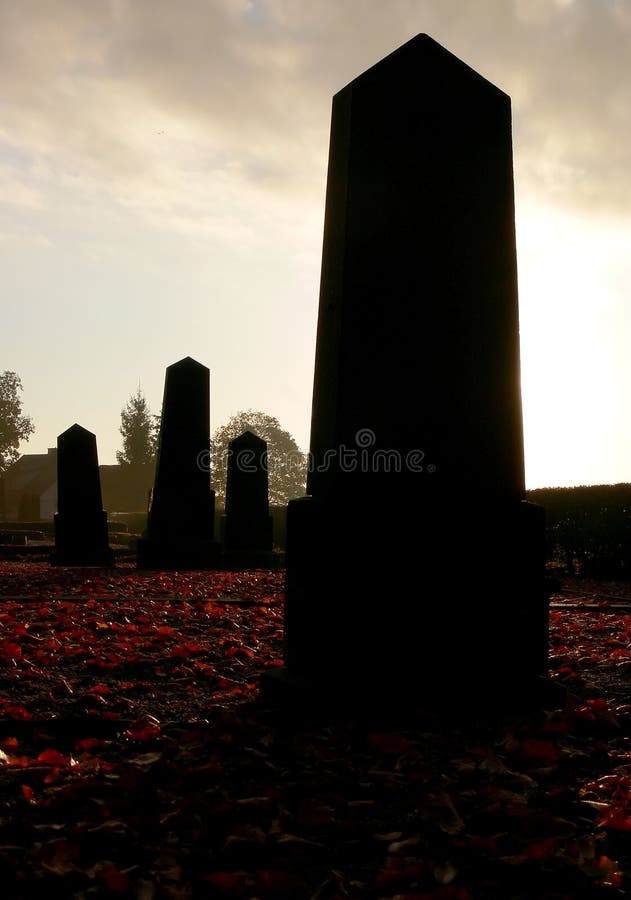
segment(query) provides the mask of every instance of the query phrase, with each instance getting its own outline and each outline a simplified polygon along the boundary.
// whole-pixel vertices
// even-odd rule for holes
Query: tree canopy
[[[121,412],[121,425],[119,430],[123,440],[122,450],[116,452],[117,462],[122,465],[139,465],[154,464],[156,455],[158,430],[157,417],[150,412],[147,402],[139,386],[136,394],[132,395],[126,405]]]
[[[306,490],[307,456],[298,446],[292,435],[282,428],[277,419],[263,412],[249,410],[239,412],[232,416],[226,424],[220,427],[214,432],[211,442],[212,481],[218,504],[222,505],[225,501],[225,492],[229,442],[248,430],[267,442],[267,464],[269,483],[269,501],[272,506],[284,506],[293,498],[303,496]]]
[[[0,474],[19,458],[19,444],[23,441],[28,441],[29,437],[35,430],[31,418],[22,414],[22,404],[20,394],[22,386],[19,376],[13,371],[6,370],[0,374]]]

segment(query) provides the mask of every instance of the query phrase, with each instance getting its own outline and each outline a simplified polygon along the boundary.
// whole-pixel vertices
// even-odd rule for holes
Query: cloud
[[[120,0],[89,5],[68,0],[23,0],[0,8],[0,74],[5,104],[0,134],[13,154],[13,198],[35,199],[44,181],[93,198],[99,193],[150,218],[203,228],[226,208],[228,218],[246,212],[246,194],[261,204],[278,205],[282,217],[289,199],[319,208],[323,201],[331,96],[351,79],[421,30],[430,34],[512,96],[518,188],[583,212],[627,215],[631,204],[631,171],[628,140],[631,110],[631,72],[626,59],[631,40],[631,11],[626,0],[479,0],[474,4],[460,0],[351,0],[346,2],[298,0],[152,0],[151,4]]]
[[[43,205],[43,198],[40,192],[34,187],[17,178],[14,170],[11,166],[0,164],[0,196],[2,196],[4,203],[11,207],[31,209],[40,209]]]

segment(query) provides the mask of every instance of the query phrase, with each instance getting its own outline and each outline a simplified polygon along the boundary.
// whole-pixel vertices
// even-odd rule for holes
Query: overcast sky
[[[21,0],[0,5],[0,272],[3,307],[0,329],[0,370],[14,370],[23,378],[23,405],[37,429],[22,452],[45,452],[74,421],[97,433],[100,462],[115,462],[121,409],[140,384],[154,412],[160,409],[165,366],[189,355],[211,368],[211,428],[248,407],[272,414],[306,449],[308,445],[331,99],[345,84],[419,32],[426,32],[512,97],[527,487],[631,481],[631,143],[631,0],[152,0]]]

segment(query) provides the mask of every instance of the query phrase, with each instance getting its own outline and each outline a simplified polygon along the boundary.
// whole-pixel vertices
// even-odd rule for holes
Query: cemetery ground
[[[564,709],[483,716],[484,696],[466,723],[421,706],[404,718],[287,712],[269,706],[259,694],[260,673],[282,663],[283,572],[145,572],[122,560],[112,569],[55,567],[31,557],[0,561],[0,878],[3,898],[197,898],[467,900],[567,900],[631,896],[631,712],[627,686],[631,671],[631,586],[565,579],[551,597],[550,675],[569,689]]]

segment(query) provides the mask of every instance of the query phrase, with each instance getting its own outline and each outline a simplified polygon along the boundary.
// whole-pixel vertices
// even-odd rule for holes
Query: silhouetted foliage
[[[119,430],[123,439],[123,449],[116,453],[117,462],[122,465],[129,465],[154,464],[156,455],[159,418],[150,412],[145,397],[139,387],[136,394],[131,396],[128,402],[121,412],[121,425]]]
[[[29,437],[35,430],[30,417],[23,415],[20,394],[22,386],[19,376],[13,371],[6,370],[0,374],[0,473],[4,472],[9,466],[19,458],[18,448],[21,441],[28,441]]]
[[[543,506],[546,512],[548,551],[548,559],[563,564],[568,574],[580,574],[596,578],[631,578],[631,484],[622,483],[614,485],[580,486],[569,488],[547,488],[528,491],[528,499]]]
[[[271,506],[284,506],[291,499],[305,495],[306,488],[307,456],[298,446],[292,435],[281,427],[277,419],[263,412],[250,410],[239,412],[231,417],[227,424],[218,428],[214,433],[211,442],[212,481],[218,503],[224,505],[228,452],[228,442],[249,430],[267,442],[267,463],[269,486],[269,498]]]

